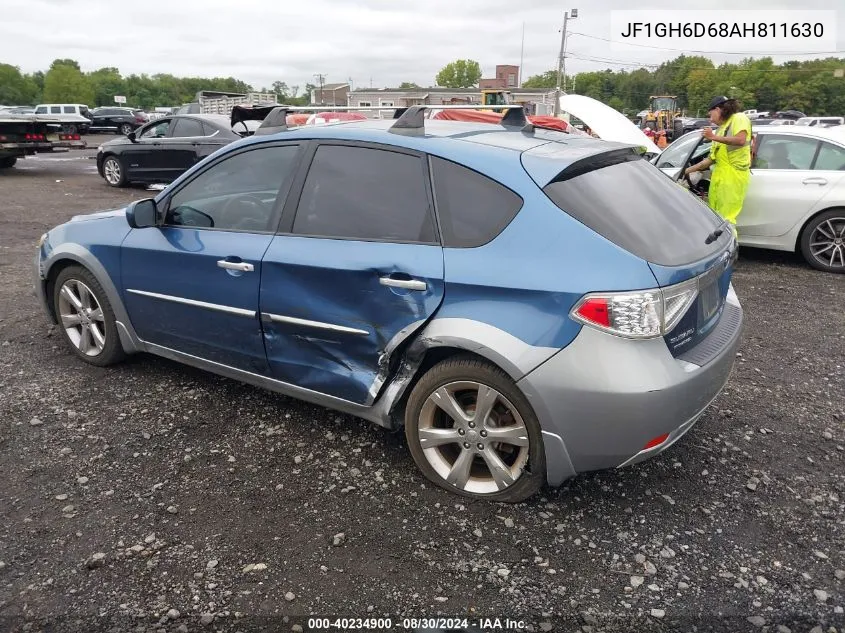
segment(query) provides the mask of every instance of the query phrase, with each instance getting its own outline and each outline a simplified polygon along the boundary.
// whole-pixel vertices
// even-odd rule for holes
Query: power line
[[[658,50],[662,50],[686,53],[691,53],[714,54],[714,51],[671,48],[625,42],[610,39],[572,31],[569,35],[575,35],[617,44]],[[838,50],[834,51],[796,52],[783,51],[765,52],[761,51],[745,52],[719,52],[720,55],[797,55],[827,55],[845,53],[845,50]]]
[[[630,66],[644,68],[657,68],[660,64],[651,64],[628,61],[610,58],[606,58],[585,54],[569,52],[568,55],[577,59],[602,63],[606,63],[612,65]]]

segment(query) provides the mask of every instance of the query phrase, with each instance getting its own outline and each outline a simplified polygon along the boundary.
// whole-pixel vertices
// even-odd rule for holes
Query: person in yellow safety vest
[[[738,216],[741,212],[750,177],[752,131],[751,120],[741,110],[738,102],[725,96],[718,96],[712,100],[709,109],[710,121],[719,126],[715,134],[711,128],[703,129],[703,137],[713,142],[708,158],[686,169],[686,174],[705,170],[715,164],[708,192],[709,205],[735,228]]]

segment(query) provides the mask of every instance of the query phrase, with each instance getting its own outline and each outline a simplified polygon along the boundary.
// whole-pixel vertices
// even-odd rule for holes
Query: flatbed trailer
[[[33,154],[51,152],[57,149],[81,149],[87,147],[86,141],[82,140],[78,133],[70,133],[63,130],[63,122],[41,115],[0,115],[0,169],[13,167],[19,159]]]

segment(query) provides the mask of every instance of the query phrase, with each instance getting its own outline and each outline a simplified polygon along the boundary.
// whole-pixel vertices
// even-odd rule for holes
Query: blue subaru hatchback
[[[737,246],[733,231],[712,211],[628,147],[536,128],[426,120],[413,108],[395,121],[376,120],[263,132],[225,147],[192,168],[154,199],[138,201],[127,208],[76,217],[42,236],[35,260],[36,292],[74,354],[84,361],[103,367],[136,352],[152,353],[363,418],[389,428],[404,427],[412,458],[428,480],[464,496],[515,502],[533,495],[545,482],[554,486],[581,472],[629,465],[665,450],[691,428],[728,380],[742,328],[742,310],[730,283]]]

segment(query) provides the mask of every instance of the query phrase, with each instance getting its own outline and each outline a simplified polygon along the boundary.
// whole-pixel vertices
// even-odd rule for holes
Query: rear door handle
[[[817,177],[811,177],[803,180],[803,184],[808,184],[825,185],[829,182],[825,178]]]
[[[423,281],[412,279],[398,279],[388,276],[380,277],[380,284],[384,286],[419,291],[425,291],[427,288],[427,284]]]
[[[254,268],[253,264],[245,262],[233,262],[229,261],[225,260],[217,260],[217,266],[224,269],[237,271],[244,272],[253,272]]]

